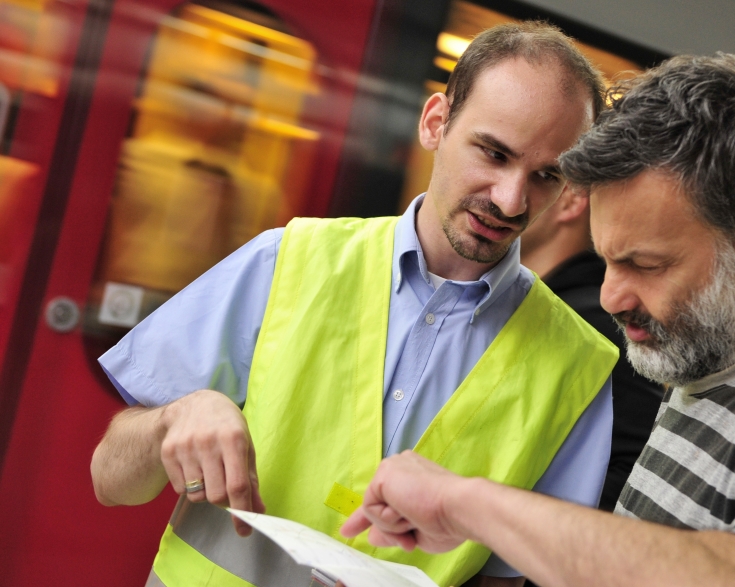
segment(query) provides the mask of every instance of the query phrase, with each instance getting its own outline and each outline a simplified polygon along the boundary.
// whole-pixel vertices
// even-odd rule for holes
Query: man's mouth
[[[514,233],[517,229],[493,218],[482,217],[471,212],[467,211],[468,220],[470,227],[474,232],[488,240],[497,242],[505,240]]]
[[[620,328],[624,330],[626,337],[631,341],[637,343],[652,343],[656,338],[651,332],[651,328],[656,326],[655,321],[651,317],[640,311],[623,312],[613,315],[613,317]]]
[[[651,338],[651,334],[647,330],[641,326],[633,322],[629,322],[625,324],[625,334],[631,341],[640,343],[645,341]]]

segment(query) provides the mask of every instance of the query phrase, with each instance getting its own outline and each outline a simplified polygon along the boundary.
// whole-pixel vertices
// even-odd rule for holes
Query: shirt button
[[[400,389],[398,389],[393,392],[393,396],[396,401],[401,401],[404,397],[404,392]]]
[[[425,316],[425,320],[427,324],[432,325],[435,323],[435,317],[433,313],[429,313]]]

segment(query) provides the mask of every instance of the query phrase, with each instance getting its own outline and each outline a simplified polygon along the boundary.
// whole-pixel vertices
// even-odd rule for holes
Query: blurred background
[[[284,225],[292,216],[396,215],[428,185],[432,157],[418,147],[415,130],[424,99],[444,89],[449,73],[471,38],[483,28],[518,19],[541,18],[556,24],[573,37],[611,83],[678,53],[735,52],[735,4],[730,0],[619,0],[613,3],[596,0],[482,0],[265,0],[261,2],[214,0],[0,0],[0,530],[0,587],[143,585],[176,496],[168,490],[152,503],[134,508],[104,508],[95,501],[88,470],[91,455],[112,414],[124,406],[96,363],[96,358],[154,309],[211,266],[264,229]]]

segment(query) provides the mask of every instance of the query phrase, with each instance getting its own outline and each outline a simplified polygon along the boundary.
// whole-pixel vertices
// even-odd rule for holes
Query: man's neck
[[[557,267],[572,257],[590,248],[591,244],[590,239],[584,235],[570,233],[566,235],[559,234],[556,238],[538,247],[530,249],[524,247],[522,235],[521,238],[521,264],[535,272],[542,280],[549,276]]]

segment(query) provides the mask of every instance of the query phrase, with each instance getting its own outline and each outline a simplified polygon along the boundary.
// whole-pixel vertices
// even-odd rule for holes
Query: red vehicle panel
[[[84,125],[74,158],[66,206],[56,207],[49,203],[48,173],[68,138],[58,132],[65,112],[67,88],[75,61],[85,50],[83,28],[87,4],[58,3],[58,11],[69,38],[58,61],[63,69],[57,95],[51,99],[28,94],[20,103],[10,156],[28,163],[27,177],[20,174],[18,196],[2,210],[3,231],[0,261],[10,274],[0,284],[0,354],[8,387],[0,390],[0,400],[11,409],[2,418],[7,442],[0,484],[0,566],[3,570],[0,584],[16,586],[143,585],[176,496],[168,489],[151,504],[135,507],[104,508],[96,501],[89,473],[90,457],[112,415],[123,406],[93,361],[96,347],[86,340],[79,326],[66,333],[49,329],[41,313],[51,300],[62,296],[84,308],[100,255],[122,144],[131,123],[131,110],[150,47],[163,18],[177,6],[173,1],[116,1],[109,22],[92,32],[105,38],[87,117],[73,122]],[[318,103],[305,115],[319,118],[329,112],[329,124],[318,150],[319,172],[311,174],[310,199],[300,202],[290,211],[318,215],[326,213],[350,111],[351,99],[364,53],[375,0],[301,2],[270,0],[264,2],[296,35],[309,41],[318,49],[320,66],[330,69],[328,103]],[[17,351],[21,341],[9,335],[20,332],[25,319],[28,354]],[[22,302],[26,291],[40,291],[41,307]],[[57,235],[58,239],[39,257],[39,242]],[[46,212],[45,225],[39,224],[39,210]],[[35,271],[42,263],[50,264],[49,271]],[[297,169],[290,173],[309,178],[309,174]]]

